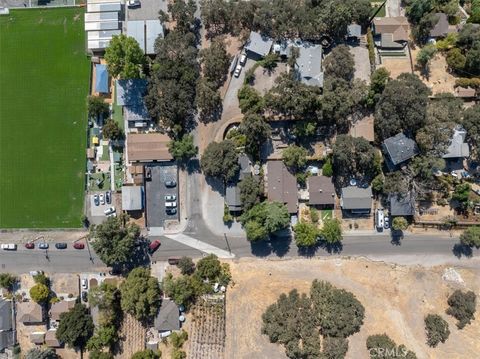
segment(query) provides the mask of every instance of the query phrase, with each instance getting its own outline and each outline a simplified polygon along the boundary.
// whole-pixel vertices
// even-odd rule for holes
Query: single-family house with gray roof
[[[178,330],[180,329],[179,313],[179,309],[175,302],[169,299],[163,299],[158,313],[154,321],[154,328],[160,332]]]
[[[238,162],[240,166],[239,172],[235,179],[231,182],[227,184],[225,196],[225,200],[230,212],[238,212],[243,209],[242,202],[240,196],[240,189],[238,184],[242,179],[251,174],[251,164],[250,160],[247,155],[243,154],[238,157]]]
[[[403,133],[400,133],[396,135],[386,139],[382,144],[382,148],[385,155],[386,163],[388,168],[392,171],[399,168],[409,160],[419,153],[418,147],[415,141],[409,138]]]
[[[354,214],[370,214],[371,210],[372,202],[372,192],[371,187],[362,188],[355,186],[348,186],[341,189],[341,195],[340,204],[343,211],[347,213]]]
[[[273,40],[266,36],[254,31],[252,31],[247,42],[245,46],[245,50],[248,56],[254,59],[262,58],[269,54],[271,50],[273,44]]]
[[[13,302],[9,300],[1,299],[0,297],[0,352],[14,345],[15,341],[13,329]]]
[[[390,216],[402,216],[406,217],[415,215],[415,202],[411,192],[406,193],[393,193],[389,195],[390,212],[389,210]]]
[[[437,21],[434,26],[430,31],[430,38],[437,39],[437,38],[441,38],[447,36],[450,31],[449,30],[448,16],[444,13],[437,13],[435,14],[434,14]]]
[[[454,131],[450,144],[446,152],[442,157],[445,159],[452,159],[465,158],[470,156],[470,149],[468,143],[465,141],[467,133],[466,130],[460,127],[456,127]]]
[[[310,86],[314,86],[323,87],[324,77],[322,69],[323,50],[321,45],[317,45],[308,42],[304,42],[298,46],[299,51],[299,55],[296,61],[295,69],[298,79],[303,83]]]

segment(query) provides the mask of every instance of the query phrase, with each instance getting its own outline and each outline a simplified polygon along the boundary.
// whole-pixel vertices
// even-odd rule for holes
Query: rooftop
[[[228,184],[226,188],[225,199],[230,211],[240,211],[242,208],[242,203],[240,197],[240,190],[238,186],[238,182],[251,173],[251,164],[250,160],[247,155],[243,154],[238,157],[238,161],[240,168],[237,178],[233,182]]]
[[[49,330],[46,332],[45,339],[45,344],[50,347],[61,347],[62,345],[62,344],[56,337],[56,330]]]
[[[32,301],[27,302],[23,302],[17,303],[17,318],[19,322],[26,323],[39,323],[43,322],[43,311],[42,306]]]
[[[449,32],[449,25],[447,15],[444,13],[436,13],[435,15],[438,19],[438,21],[430,32],[430,36],[435,38],[436,37],[442,37],[446,36]]]
[[[160,133],[136,134],[130,133],[127,136],[127,146],[128,162],[141,162],[164,161],[171,161],[173,158],[169,151],[167,146],[170,141],[170,137]]]
[[[470,87],[456,87],[455,90],[455,95],[456,97],[465,98],[474,98],[476,95],[476,91],[474,88]]]
[[[266,36],[264,36],[257,32],[252,31],[248,40],[245,46],[245,50],[253,53],[263,57],[270,53],[273,43],[272,39]]]
[[[347,33],[348,37],[357,37],[357,38],[361,36],[361,26],[357,24],[349,24],[347,28]]]
[[[362,188],[355,186],[348,186],[341,189],[342,208],[346,210],[371,209],[372,200],[372,192],[371,187]]]
[[[470,149],[468,143],[465,142],[465,140],[467,133],[465,129],[457,127],[454,131],[451,142],[443,158],[447,159],[450,158],[464,158],[470,156]]]
[[[139,107],[144,105],[144,96],[147,90],[147,81],[143,79],[126,79],[122,80],[116,80],[116,101],[118,105],[123,106],[135,106]]]
[[[95,67],[95,92],[102,93],[109,93],[109,88],[108,77],[109,77],[106,65],[100,64],[96,64]]]
[[[300,78],[301,82],[308,85],[315,86],[323,87],[323,81],[322,62],[323,50],[321,45],[315,45],[307,42],[303,42],[299,47],[299,55],[296,62],[296,69]]]
[[[30,342],[38,345],[44,344],[45,340],[45,332],[33,332],[31,333],[30,334]]]
[[[63,300],[52,305],[50,311],[50,315],[52,320],[59,321],[60,319],[60,314],[67,312],[75,306],[75,302],[74,298],[73,300]]]
[[[122,209],[128,211],[143,210],[143,203],[142,199],[143,197],[142,192],[143,186],[122,186]]]
[[[12,329],[12,301],[8,300],[0,299],[0,331],[7,331]]]
[[[373,20],[374,28],[376,34],[386,34],[384,33],[392,34],[392,41],[408,41],[409,39],[408,33],[409,29],[409,23],[407,18],[403,16],[396,17],[378,17]]]
[[[416,142],[410,138],[406,137],[404,133],[400,133],[396,135],[386,139],[383,143],[383,148],[387,155],[392,165],[396,166],[408,160],[416,155],[419,151]]]
[[[274,201],[286,204],[289,213],[297,213],[298,197],[298,193],[297,184],[295,176],[290,173],[283,162],[280,160],[267,161],[267,184],[268,200],[273,202]]]
[[[173,301],[169,299],[163,299],[158,313],[154,321],[154,328],[161,332],[165,331],[180,330],[179,313],[179,309],[177,305]]]
[[[308,179],[309,203],[311,205],[334,205],[335,201],[335,189],[331,178],[324,176],[309,176]]]
[[[410,192],[406,194],[394,193],[389,196],[390,208],[390,216],[413,216],[415,213],[415,202],[413,197]]]

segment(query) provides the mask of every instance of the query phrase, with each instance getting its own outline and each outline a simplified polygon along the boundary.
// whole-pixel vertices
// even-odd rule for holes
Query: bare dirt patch
[[[480,349],[478,338],[480,323],[478,319],[461,331],[456,328],[454,319],[445,314],[447,297],[457,288],[470,289],[478,293],[480,286],[478,279],[480,269],[463,269],[455,268],[464,281],[464,285],[448,282],[442,279],[446,267],[441,266],[428,269],[418,266],[401,266],[369,261],[361,259],[334,259],[324,260],[316,258],[282,261],[269,261],[246,259],[230,264],[234,285],[227,292],[226,337],[225,357],[231,359],[241,359],[286,358],[283,346],[270,343],[267,337],[261,334],[261,316],[267,306],[275,302],[280,294],[296,288],[301,292],[308,292],[312,281],[316,279],[327,280],[336,286],[353,292],[365,307],[365,322],[360,332],[350,337],[347,358],[369,358],[365,343],[370,334],[386,333],[399,344],[403,343],[417,354],[417,358],[475,358]],[[449,323],[451,334],[447,342],[433,349],[426,346],[423,319],[426,314],[431,312],[440,314]]]
[[[382,57],[382,63],[379,67],[384,67],[389,71],[392,78],[397,78],[400,74],[405,73],[411,73],[411,67],[409,58],[407,56],[403,57],[393,57],[389,58],[387,57]]]
[[[126,313],[123,320],[120,331],[120,335],[121,340],[120,345],[120,354],[114,356],[118,359],[130,359],[135,352],[143,350],[145,346],[146,334],[146,328],[137,320],[132,316],[130,314]]]
[[[429,72],[428,77],[424,77],[417,69],[415,72],[422,80],[432,91],[433,95],[440,93],[454,93],[454,88],[456,77],[449,73],[445,57],[441,54],[437,54],[430,62],[429,67]],[[412,50],[412,57],[415,61],[419,48]]]

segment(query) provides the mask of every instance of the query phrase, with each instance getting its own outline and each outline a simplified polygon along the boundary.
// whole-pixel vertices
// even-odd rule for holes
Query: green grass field
[[[85,54],[85,34],[83,24],[83,8],[62,8],[43,10],[11,10],[10,15],[0,17],[0,228],[66,228],[79,227],[83,208],[86,134],[86,98],[89,86],[89,61]]]

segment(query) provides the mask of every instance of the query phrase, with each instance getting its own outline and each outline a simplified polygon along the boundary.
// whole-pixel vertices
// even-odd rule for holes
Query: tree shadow
[[[200,111],[199,116],[200,117],[198,117],[201,122],[205,124],[218,121],[220,119],[223,112],[223,104],[220,104],[220,105],[210,112],[208,112]]]
[[[291,236],[278,236],[271,235],[271,237],[267,240],[258,241],[254,242],[250,242],[251,248],[251,253],[258,257],[266,257],[270,255],[275,255],[278,257],[283,257],[289,252],[290,248],[291,240],[292,240]]]
[[[472,254],[472,249],[470,246],[464,245],[460,243],[456,243],[453,247],[452,249],[452,253],[458,258],[460,258],[463,256],[468,258],[472,257],[473,253]]]
[[[189,175],[196,173],[200,173],[201,171],[200,166],[200,162],[198,158],[193,158],[188,161],[186,165],[186,168]]]
[[[391,239],[390,243],[393,245],[397,246],[401,246],[401,239],[403,239],[404,235],[403,236],[403,231],[399,230],[394,230],[392,229],[390,233],[391,235]]]
[[[225,186],[223,182],[223,180],[209,176],[205,176],[205,179],[207,183],[212,189],[212,190],[217,192],[221,194],[223,196],[225,193]]]
[[[341,253],[343,249],[343,245],[342,242],[329,243],[325,241],[319,241],[318,246],[318,247],[323,249],[329,253],[330,254],[339,254]]]

